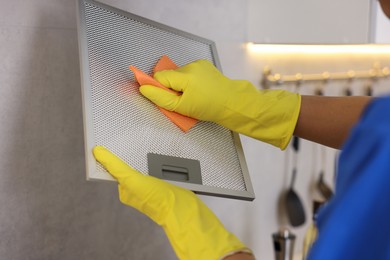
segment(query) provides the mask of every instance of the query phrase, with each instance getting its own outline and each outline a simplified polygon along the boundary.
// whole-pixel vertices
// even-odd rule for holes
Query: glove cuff
[[[292,109],[288,113],[289,118],[287,116],[287,120],[289,119],[289,122],[286,127],[286,131],[284,136],[282,136],[281,142],[279,147],[281,150],[285,150],[289,143],[294,133],[295,129],[299,116],[301,105],[301,95],[295,93],[295,97],[290,98],[296,100],[289,103],[289,107],[286,107],[287,110]]]
[[[260,95],[263,102],[259,102],[263,106],[258,110],[260,111],[257,117],[255,117],[255,125],[253,128],[253,137],[259,140],[263,141],[279,148],[282,150],[286,149],[293,135],[299,117],[301,102],[301,97],[299,94],[283,90],[264,90]]]
[[[246,95],[242,94],[239,104],[235,106],[233,110],[226,112],[230,117],[224,119],[221,124],[237,132],[265,142],[284,150],[287,146],[293,134],[300,113],[301,97],[299,94],[283,90],[264,90],[260,91],[246,91]]]

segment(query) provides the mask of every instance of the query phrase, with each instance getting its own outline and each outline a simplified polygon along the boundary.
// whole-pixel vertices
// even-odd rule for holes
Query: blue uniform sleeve
[[[335,195],[318,213],[317,224],[319,235],[310,252],[308,260],[329,260],[390,259],[390,96],[376,99],[368,105],[359,123],[355,126],[343,148],[340,158]]]

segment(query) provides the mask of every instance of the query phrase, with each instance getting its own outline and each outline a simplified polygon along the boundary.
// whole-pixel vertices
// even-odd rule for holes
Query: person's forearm
[[[365,107],[373,99],[370,97],[359,96],[353,97],[333,97],[311,96],[302,96],[301,108],[297,124],[294,133],[297,136],[324,145],[335,148],[340,148],[348,136],[351,129],[359,119]]]
[[[255,260],[255,258],[252,254],[248,254],[248,253],[243,252],[241,253],[237,253],[230,256],[225,257],[223,260]]]

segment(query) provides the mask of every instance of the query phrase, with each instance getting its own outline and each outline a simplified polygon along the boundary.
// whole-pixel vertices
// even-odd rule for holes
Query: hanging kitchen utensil
[[[343,91],[345,96],[352,96],[353,94],[351,87],[352,82],[353,81],[349,80],[348,81],[345,88],[344,87],[344,91]]]
[[[324,175],[323,171],[321,171],[319,177],[317,184],[317,186],[320,192],[325,199],[328,200],[333,196],[333,192],[331,188],[329,186],[324,180]]]
[[[294,190],[294,185],[296,177],[297,167],[297,157],[299,149],[299,140],[298,136],[293,138],[294,158],[294,162],[292,174],[291,183],[289,188],[286,194],[285,205],[288,218],[291,225],[295,227],[299,226],[305,223],[306,219],[304,208],[301,200],[298,195]]]
[[[324,181],[324,171],[326,167],[326,152],[325,147],[321,146],[320,146],[321,154],[321,168],[319,178],[316,186],[322,196],[327,200],[333,195],[333,192],[329,185]],[[352,95],[352,92],[350,87],[351,81],[349,81],[344,90],[344,94],[347,95]],[[320,87],[315,90],[315,94],[319,96],[323,96],[324,94],[322,89],[324,88]]]
[[[322,196],[327,200],[328,200],[333,196],[333,192],[329,185],[325,182],[324,177],[324,171],[326,167],[326,156],[325,158],[326,152],[325,147],[322,146],[320,147],[321,151],[321,157],[322,165],[321,169],[317,183],[317,187]]]
[[[315,89],[314,94],[319,96],[323,96],[323,88],[322,84],[320,85]]]
[[[275,260],[291,260],[293,259],[294,251],[294,247],[296,236],[291,231],[286,228],[283,228],[279,230],[279,231],[272,234],[275,256]]]
[[[371,82],[366,85],[368,86],[366,86],[364,91],[366,96],[373,96],[373,89],[372,84]]]
[[[310,249],[314,243],[317,238],[318,234],[318,230],[316,225],[318,212],[319,208],[325,203],[322,201],[314,200],[313,203],[313,209],[312,222],[309,226],[306,232],[304,239],[302,254],[302,260],[307,260],[307,259]]]

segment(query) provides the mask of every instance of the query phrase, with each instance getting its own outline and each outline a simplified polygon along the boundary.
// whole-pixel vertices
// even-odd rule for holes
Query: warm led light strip
[[[307,54],[380,54],[385,53],[390,54],[390,45],[383,44],[367,44],[345,45],[313,45],[309,44],[305,45],[285,44],[263,44],[247,43],[247,48],[250,52],[268,54],[284,54],[288,53],[290,54],[294,53]]]

